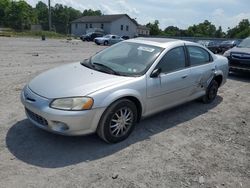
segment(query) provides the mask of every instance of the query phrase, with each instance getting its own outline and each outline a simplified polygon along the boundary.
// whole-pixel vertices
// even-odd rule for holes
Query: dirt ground
[[[55,40],[49,39],[43,42],[39,39],[21,38],[0,38],[0,187],[24,187],[71,187],[105,187],[109,188],[128,187],[175,187],[209,187],[214,188],[229,187],[236,188],[240,187],[249,188],[250,184],[250,75],[231,75],[226,83],[219,91],[219,95],[213,103],[207,105],[194,101],[166,111],[141,121],[128,139],[122,143],[111,145],[104,143],[95,135],[76,137],[66,137],[48,133],[33,126],[25,117],[24,110],[19,98],[21,90],[25,84],[38,74],[51,68],[67,63],[79,61],[105,48],[92,43],[77,41]]]

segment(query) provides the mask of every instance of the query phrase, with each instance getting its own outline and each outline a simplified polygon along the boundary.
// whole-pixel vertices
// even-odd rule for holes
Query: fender
[[[211,76],[207,81],[204,86],[206,87],[204,88],[207,88],[213,79],[217,76],[222,76],[222,80],[223,78],[222,82],[223,84],[224,76],[223,71],[217,68],[217,66],[215,66],[215,68],[212,74],[211,75]]]
[[[103,101],[101,105],[102,106],[106,106],[106,107],[108,106],[117,100],[122,99],[120,98],[130,97],[134,97],[139,100],[140,103],[142,108],[142,115],[145,109],[145,105],[144,105],[145,103],[141,95],[138,91],[131,89],[122,89],[117,91],[116,91],[112,93],[103,99]]]

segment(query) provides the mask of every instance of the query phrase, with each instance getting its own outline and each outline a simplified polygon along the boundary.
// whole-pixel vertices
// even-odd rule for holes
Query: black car
[[[224,56],[228,58],[229,63],[229,67],[230,71],[237,72],[246,72],[250,73],[250,37],[247,37],[249,38],[244,39],[239,45],[231,49],[226,51],[224,54]]]
[[[221,52],[223,53],[228,50],[238,45],[241,41],[239,40],[229,40],[221,42],[220,47]]]
[[[121,38],[125,40],[127,40],[131,38],[128,36],[122,36]]]
[[[103,33],[93,32],[89,33],[85,35],[83,35],[79,38],[83,41],[95,41],[93,40],[97,37],[102,37],[103,35]]]
[[[221,42],[219,41],[209,41],[208,45],[207,43],[207,48],[214,53],[217,54],[222,52],[220,46]]]

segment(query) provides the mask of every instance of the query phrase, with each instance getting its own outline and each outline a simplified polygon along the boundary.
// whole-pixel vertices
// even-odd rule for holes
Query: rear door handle
[[[183,75],[182,78],[183,79],[187,78],[189,76],[187,75]]]

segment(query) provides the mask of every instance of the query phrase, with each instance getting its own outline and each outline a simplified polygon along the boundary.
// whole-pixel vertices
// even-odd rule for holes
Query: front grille
[[[242,53],[232,53],[231,56],[231,58],[237,60],[250,61],[250,54]]]
[[[250,62],[246,62],[234,60],[230,60],[229,63],[230,66],[240,67],[245,68],[250,68]]]
[[[230,57],[228,58],[229,60],[229,65],[234,67],[245,68],[249,69],[250,67],[250,56],[249,54],[239,53],[232,53]]]
[[[44,126],[48,126],[48,121],[44,118],[40,116],[26,108],[27,109],[25,109],[28,115],[31,119],[39,124]]]

